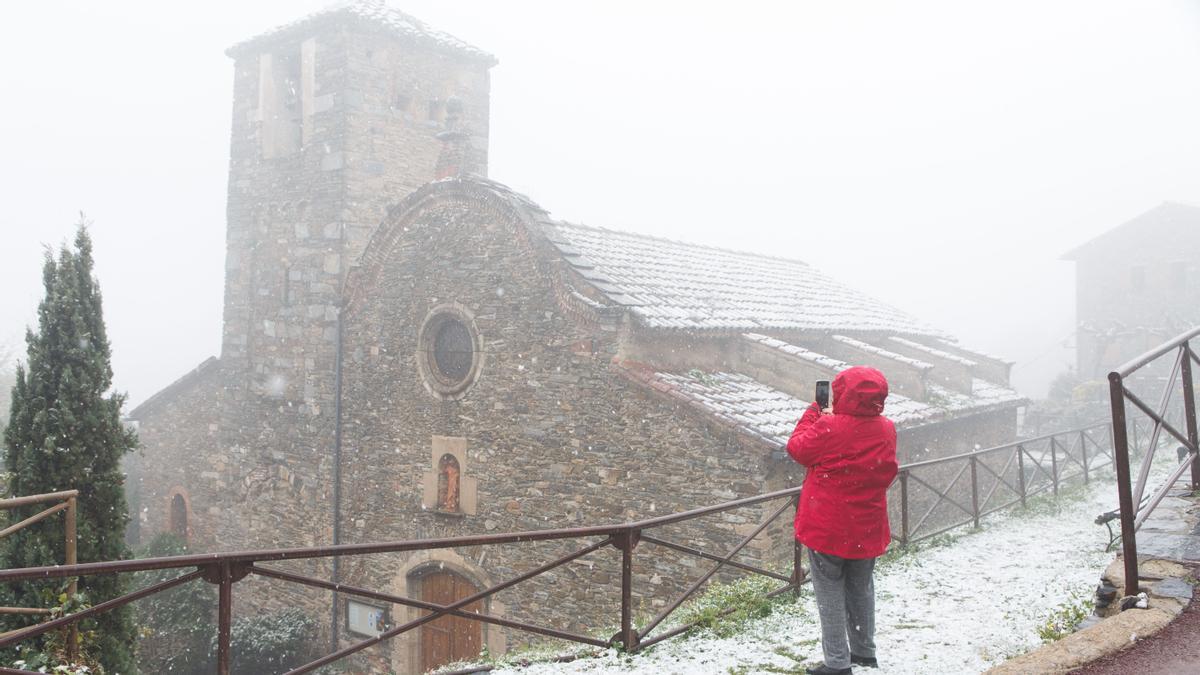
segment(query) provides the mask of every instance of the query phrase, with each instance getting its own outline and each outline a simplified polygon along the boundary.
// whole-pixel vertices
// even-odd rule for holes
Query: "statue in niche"
[[[438,492],[437,509],[441,511],[456,513],[460,511],[459,496],[459,485],[460,469],[457,459],[451,454],[447,453],[440,459],[438,469]]]

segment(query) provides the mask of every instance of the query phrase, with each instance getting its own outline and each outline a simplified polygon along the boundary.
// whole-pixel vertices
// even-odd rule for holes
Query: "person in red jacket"
[[[810,550],[813,585],[821,623],[824,665],[806,671],[815,675],[850,675],[852,664],[875,667],[873,564],[891,542],[886,493],[897,473],[895,425],[882,415],[889,385],[881,372],[870,367],[852,367],[840,373],[832,383],[832,415],[812,403],[799,421],[786,447],[790,457],[807,468],[795,521],[795,538]]]

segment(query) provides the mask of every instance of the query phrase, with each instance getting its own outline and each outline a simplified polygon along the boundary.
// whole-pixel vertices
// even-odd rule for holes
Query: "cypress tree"
[[[127,512],[120,460],[137,445],[136,435],[124,427],[119,416],[125,395],[110,392],[112,377],[109,346],[102,314],[100,289],[94,276],[92,246],[85,222],[81,220],[72,248],[64,245],[56,258],[47,250],[43,271],[45,295],[38,308],[38,330],[26,333],[27,353],[25,363],[18,367],[4,441],[9,496],[17,496],[78,489],[77,555],[80,562],[105,561],[129,557],[124,542]],[[0,565],[9,568],[62,564],[64,557],[64,517],[54,516],[0,540]],[[102,614],[82,628],[92,632],[93,654],[110,674],[136,672],[133,657],[135,631],[129,606]],[[46,582],[13,584],[1,591],[5,605],[47,607],[47,598],[57,598],[62,584]],[[80,578],[79,589],[85,603],[94,605],[125,593],[126,581],[119,575],[98,575]],[[10,523],[29,516],[49,505],[36,505],[12,511]],[[25,617],[5,617],[6,630],[32,621]]]

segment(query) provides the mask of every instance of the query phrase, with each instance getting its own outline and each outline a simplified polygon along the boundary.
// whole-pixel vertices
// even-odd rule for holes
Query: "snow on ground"
[[[951,544],[931,547],[883,564],[876,570],[878,670],[859,668],[855,672],[882,675],[937,672],[977,673],[1039,645],[1038,627],[1062,604],[1089,598],[1113,553],[1105,552],[1107,529],[1092,522],[1098,514],[1116,507],[1116,489],[1110,480],[1097,480],[1054,505],[989,517],[979,532],[965,532]],[[770,616],[754,621],[734,637],[720,638],[703,633],[667,641],[643,654],[624,656],[613,650],[565,664],[537,664],[521,669],[498,669],[493,672],[526,675],[549,673],[627,673],[631,674],[804,672],[804,666],[820,663],[819,630],[812,593],[808,587],[798,601],[780,604]]]

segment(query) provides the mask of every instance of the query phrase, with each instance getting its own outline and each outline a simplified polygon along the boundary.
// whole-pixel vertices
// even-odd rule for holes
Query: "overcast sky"
[[[1034,396],[1073,359],[1073,271],[1062,252],[1166,200],[1200,203],[1200,0],[1099,0],[848,2],[555,2],[391,0],[393,5],[497,55],[492,81],[491,176],[527,194],[559,218],[801,259],[959,336],[964,343],[1016,360],[1014,383]],[[239,40],[325,6],[318,0],[254,2],[42,2],[8,6],[0,30],[0,118],[6,145],[0,165],[0,342],[19,340],[39,298],[41,247],[68,237],[81,209],[92,221],[118,386],[136,403],[219,351],[232,64],[222,51]]]

